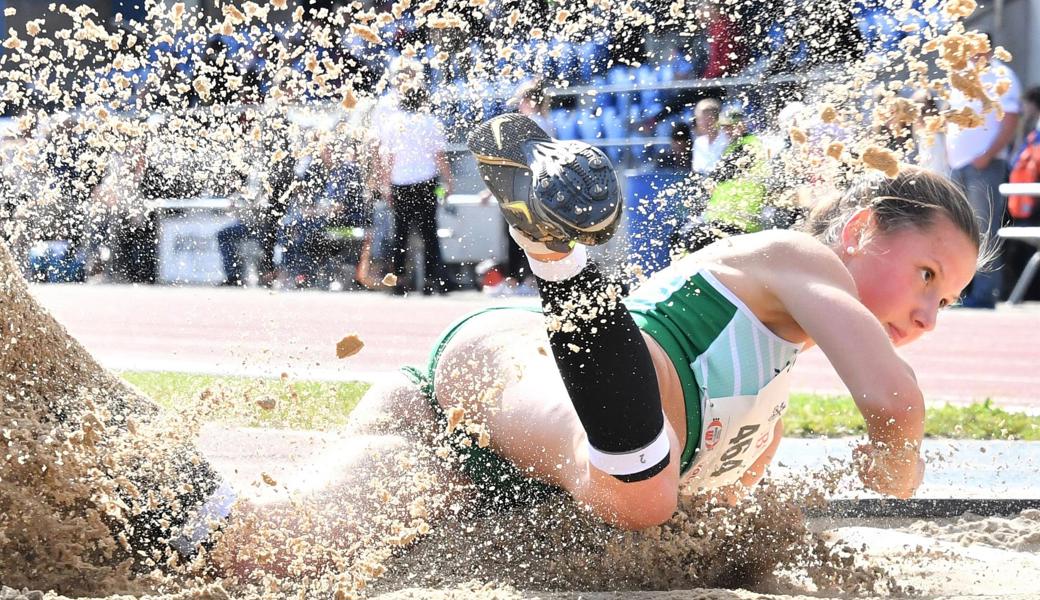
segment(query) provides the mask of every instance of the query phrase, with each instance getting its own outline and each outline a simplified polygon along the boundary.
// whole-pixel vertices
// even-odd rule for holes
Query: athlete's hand
[[[906,499],[912,496],[923,480],[925,465],[916,447],[894,448],[884,448],[872,443],[859,445],[853,452],[854,460],[860,480],[867,488],[889,496]]]

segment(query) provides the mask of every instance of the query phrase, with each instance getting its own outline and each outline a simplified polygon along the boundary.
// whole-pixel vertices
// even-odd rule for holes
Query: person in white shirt
[[[719,129],[719,119],[721,108],[720,102],[712,97],[699,101],[695,107],[695,129],[696,137],[694,137],[692,163],[694,172],[701,174],[709,174],[718,162],[731,141],[727,135]]]
[[[1004,113],[1002,120],[994,109],[983,114],[984,122],[980,127],[964,129],[951,124],[947,132],[946,149],[952,179],[963,186],[972,205],[980,219],[989,238],[994,239],[1002,221],[1006,202],[999,192],[999,185],[1008,180],[1008,148],[1015,136],[1021,111],[1021,86],[1014,72],[990,53],[975,58],[990,64],[982,69],[981,82],[987,91],[995,89],[1001,80],[1007,80],[1007,89],[996,99]],[[972,283],[971,290],[963,301],[964,307],[993,308],[1001,292],[1001,261],[999,255],[989,271],[977,273]],[[950,95],[950,107],[955,110],[969,107],[982,115],[983,107],[979,101],[969,99],[955,89]]]
[[[913,136],[917,151],[915,164],[946,176],[950,176],[950,169],[946,147],[946,136],[944,132],[938,131],[933,132],[928,129],[925,118],[930,117],[936,117],[940,112],[938,104],[934,95],[930,90],[922,90],[914,94],[912,99],[916,105],[920,107],[921,113],[913,127]]]
[[[451,193],[452,183],[451,171],[445,155],[447,140],[442,123],[427,111],[428,97],[427,88],[421,80],[421,71],[403,74],[402,70],[398,75],[398,108],[383,111],[378,126],[378,139],[383,163],[381,171],[381,191],[391,204],[394,220],[394,234],[390,259],[391,273],[399,277],[403,275],[408,244],[408,232],[414,228],[422,237],[424,248],[424,294],[447,292],[447,279],[437,234],[436,213],[439,186],[446,198]],[[404,289],[399,283],[392,290],[399,295]]]

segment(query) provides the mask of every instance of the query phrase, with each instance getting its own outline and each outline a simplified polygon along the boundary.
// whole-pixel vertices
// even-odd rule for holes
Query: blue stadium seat
[[[660,120],[657,124],[654,131],[654,137],[661,137],[665,138],[670,137],[672,131],[675,125],[678,121],[678,116],[672,116],[668,118]]]
[[[688,59],[686,54],[679,52],[673,62],[673,79],[695,79],[698,75],[698,66],[690,59]]]
[[[615,65],[608,71],[607,76],[608,83],[611,85],[624,85],[631,84],[634,79],[634,73],[627,65]]]
[[[628,135],[626,121],[615,107],[605,107],[600,116],[602,123],[604,137],[609,140],[616,141],[623,139]],[[604,147],[604,151],[615,165],[620,165],[622,159],[623,147],[619,146]]]
[[[631,144],[628,148],[633,163],[633,167],[639,169],[647,158],[648,153],[645,144],[641,142]]]
[[[643,85],[649,85],[658,83],[658,73],[655,68],[648,64],[641,64],[636,70],[636,83]]]
[[[877,49],[882,43],[882,30],[884,26],[882,19],[883,18],[882,11],[878,8],[865,8],[862,12],[858,24],[864,41],[869,49]]]
[[[483,103],[483,120],[514,110],[510,107],[506,107],[506,100],[497,97],[492,95],[485,95]]]
[[[577,112],[567,109],[555,109],[550,112],[551,120],[555,129],[555,136],[559,139],[570,140],[579,138],[577,126]]]
[[[609,58],[609,50],[604,43],[596,41],[588,41],[579,45],[578,50],[580,65],[580,71],[581,83],[591,82],[592,76],[599,75],[606,73],[606,64]]]
[[[640,105],[633,105],[630,109],[626,121],[627,137],[634,138],[640,138],[649,136],[646,131],[639,131],[639,127],[644,121]],[[642,142],[630,145],[626,148],[627,152],[635,163],[639,163],[644,159],[645,153]]]
[[[615,105],[615,99],[614,94],[608,93],[598,93],[591,96],[587,95],[583,95],[583,105],[600,108]],[[592,78],[588,85],[596,90],[601,89],[607,85],[607,78],[602,75],[597,75]]]
[[[560,55],[556,60],[556,77],[560,79],[571,80],[577,76],[579,71],[579,56],[572,44],[566,42],[556,41],[554,43],[555,47],[561,48]]]
[[[633,84],[635,79],[635,70],[625,65],[615,65],[607,72],[607,84],[614,86],[628,86]],[[613,98],[613,105],[618,108],[618,113],[622,115],[627,115],[632,103],[631,93],[615,92],[611,94]]]
[[[630,135],[639,135],[639,132],[636,131],[637,127],[642,121],[642,112],[640,106],[636,105],[632,105],[627,113],[626,128],[630,133]]]
[[[578,116],[577,125],[581,139],[588,141],[591,140],[602,139],[603,135],[603,125],[600,118],[593,115],[593,110],[581,110]]]
[[[611,140],[622,139],[627,136],[627,129],[626,124],[616,108],[612,107],[608,107],[603,109],[600,119],[602,121],[604,137]]]
[[[641,107],[641,116],[643,120],[648,120],[660,114],[664,109],[664,104],[660,102],[656,101]]]
[[[675,80],[675,73],[676,69],[674,63],[670,61],[662,63],[658,68],[658,83],[668,83]]]
[[[887,11],[878,11],[874,13],[873,24],[877,31],[879,47],[878,49],[889,51],[898,49],[900,41],[904,35],[896,22],[895,18]]]
[[[647,64],[643,64],[637,69],[636,78],[636,83],[641,86],[652,85],[659,83],[658,79],[659,75],[656,69]],[[660,92],[657,90],[644,90],[639,93],[640,104],[645,105],[651,104],[659,100]]]

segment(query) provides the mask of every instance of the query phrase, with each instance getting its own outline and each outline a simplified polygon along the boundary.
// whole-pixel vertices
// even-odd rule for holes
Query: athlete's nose
[[[916,309],[912,318],[915,327],[924,332],[931,332],[935,327],[937,318],[938,308],[936,305],[929,305],[927,306],[921,306]]]

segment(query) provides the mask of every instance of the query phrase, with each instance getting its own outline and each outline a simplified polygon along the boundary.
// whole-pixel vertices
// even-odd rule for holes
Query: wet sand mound
[[[141,493],[143,483],[164,478],[164,466],[139,460],[146,446],[164,447],[165,441],[133,435],[159,412],[153,403],[103,368],[31,297],[5,246],[0,244],[0,369],[0,545],[0,581],[11,585],[103,592],[140,589],[132,582],[127,540],[134,516],[146,512],[149,499]]]
[[[907,527],[908,531],[940,540],[955,542],[963,546],[980,545],[1021,552],[1040,553],[1040,510],[1031,509],[1024,511],[1012,519],[991,518],[968,514],[950,523],[919,522]]]

